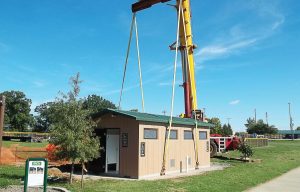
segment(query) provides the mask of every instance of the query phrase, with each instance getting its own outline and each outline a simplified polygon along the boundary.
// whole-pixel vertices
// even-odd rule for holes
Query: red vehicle
[[[230,150],[236,150],[240,142],[240,140],[238,137],[234,136],[228,136],[228,137],[220,135],[221,134],[211,134],[210,137],[210,157],[212,157],[216,156],[216,154],[220,152],[224,152]]]

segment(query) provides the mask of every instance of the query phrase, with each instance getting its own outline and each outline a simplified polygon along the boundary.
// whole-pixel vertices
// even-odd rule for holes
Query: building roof
[[[133,111],[127,111],[115,109],[111,109],[109,108],[93,115],[94,118],[96,118],[108,113],[111,113],[116,115],[120,115],[128,117],[133,118],[138,121],[152,122],[159,123],[165,123],[165,124],[169,123],[170,117],[170,116],[161,115],[146,113],[137,112]],[[173,124],[182,125],[191,125],[195,126],[196,124],[194,119],[188,118],[184,118],[174,117],[172,118],[172,122]],[[215,126],[214,125],[209,123],[198,121],[197,122],[197,126],[202,127],[206,127],[210,128]]]
[[[290,130],[278,130],[278,134],[284,134],[282,135],[287,134],[292,134],[292,131]],[[300,130],[294,130],[294,134],[300,134]]]

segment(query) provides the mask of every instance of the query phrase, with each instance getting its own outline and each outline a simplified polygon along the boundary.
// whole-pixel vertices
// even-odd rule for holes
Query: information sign
[[[48,163],[46,159],[40,158],[28,158],[26,162],[25,178],[24,187],[24,192],[26,192],[28,187],[38,187],[43,186],[44,190],[44,192],[46,192],[47,182],[47,173]]]

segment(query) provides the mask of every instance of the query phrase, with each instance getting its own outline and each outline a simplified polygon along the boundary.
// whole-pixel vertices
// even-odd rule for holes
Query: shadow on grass
[[[19,179],[23,179],[23,176],[12,174],[0,173],[0,178],[12,179],[13,180]]]
[[[216,156],[213,158],[218,159],[224,161],[229,161],[244,162],[248,162],[248,160],[246,160],[239,158],[234,158],[223,156]]]
[[[57,183],[64,184],[68,184],[69,182],[70,181],[66,178],[56,177],[48,177],[47,182],[49,184],[59,184]]]

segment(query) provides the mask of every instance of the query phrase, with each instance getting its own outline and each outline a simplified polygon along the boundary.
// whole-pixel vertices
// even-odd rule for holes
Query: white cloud
[[[275,21],[272,26],[272,30],[275,30],[282,25],[285,21],[285,17],[283,16],[282,16],[278,19],[280,20]]]
[[[33,83],[35,87],[39,87],[38,88],[46,86],[45,85],[45,83],[40,81],[34,81]]]
[[[250,47],[256,46],[256,47],[266,39],[269,38],[277,32],[279,28],[283,25],[285,21],[285,17],[282,12],[280,2],[275,0],[271,2],[267,1],[255,0],[250,1],[246,2],[245,1],[239,2],[233,7],[231,1],[228,6],[228,9],[224,9],[224,13],[219,15],[216,19],[216,24],[221,21],[226,24],[227,20],[231,22],[233,18],[239,17],[239,14],[246,12],[248,11],[249,17],[242,17],[242,23],[240,19],[235,23],[230,26],[222,25],[223,29],[219,32],[215,34],[215,38],[211,40],[208,44],[204,45],[199,51],[195,53],[197,65],[202,64],[210,60],[214,60],[238,54],[244,51],[248,51]],[[239,6],[240,10],[237,11],[235,7]],[[226,15],[221,17],[220,19],[220,15]]]
[[[225,55],[229,55],[241,49],[254,45],[257,41],[257,39],[253,38],[251,39],[247,39],[230,43],[223,43],[211,45],[205,47],[201,49],[200,50],[197,54],[196,52],[196,56],[198,56],[201,58],[205,58],[205,60],[213,59],[217,57],[220,57]]]
[[[234,100],[228,103],[231,105],[236,105],[240,103],[240,100]]]
[[[161,82],[157,84],[160,86],[172,86],[173,84],[173,82],[171,81],[169,82]],[[176,80],[175,85],[180,85],[181,83],[181,81],[177,81]]]

